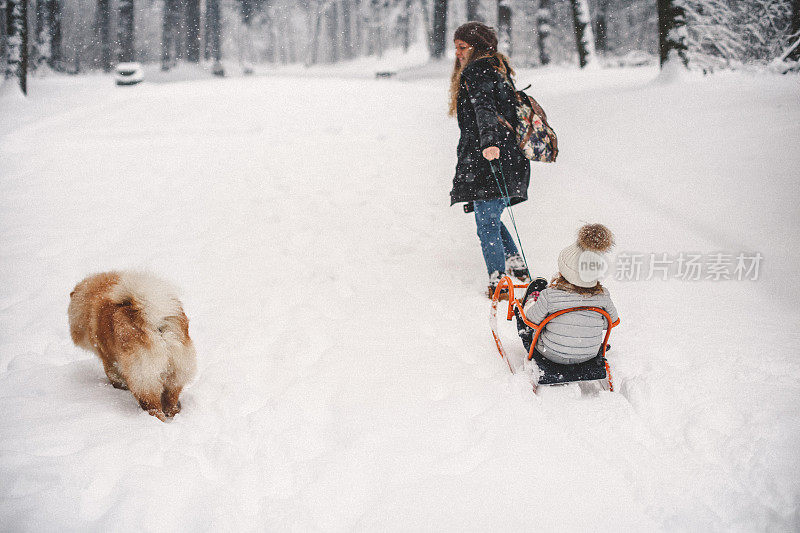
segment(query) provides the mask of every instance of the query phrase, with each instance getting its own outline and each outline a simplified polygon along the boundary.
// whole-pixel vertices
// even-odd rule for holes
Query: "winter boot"
[[[507,269],[506,272],[509,276],[516,278],[523,283],[527,283],[531,279],[529,271],[521,255],[515,254],[506,258],[506,265]]]
[[[486,294],[491,300],[493,297],[497,287],[502,279],[506,274],[498,271],[494,271],[490,276],[489,283]],[[507,301],[509,297],[507,288],[502,289],[498,299],[503,301]]]
[[[537,300],[540,293],[542,291],[549,285],[546,279],[541,277],[537,277],[537,278],[530,282],[527,288],[522,300],[522,304],[523,308],[529,300],[533,301]]]

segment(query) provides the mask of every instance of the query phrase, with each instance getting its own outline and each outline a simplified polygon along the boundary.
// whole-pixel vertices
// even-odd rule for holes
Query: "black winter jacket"
[[[491,146],[499,147],[502,170],[512,205],[527,200],[527,191],[530,179],[530,163],[517,146],[514,133],[499,123],[497,115],[502,115],[512,126],[517,124],[516,110],[511,89],[494,65],[499,65],[497,58],[485,57],[473,61],[462,72],[458,97],[457,118],[461,134],[457,150],[458,161],[451,194],[451,204],[504,197],[500,191],[487,161],[482,154],[482,150]]]

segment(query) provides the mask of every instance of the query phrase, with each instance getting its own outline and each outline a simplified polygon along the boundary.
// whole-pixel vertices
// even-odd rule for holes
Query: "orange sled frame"
[[[612,377],[608,361],[605,356],[612,328],[620,324],[620,319],[612,323],[610,315],[604,309],[591,306],[574,307],[561,310],[549,315],[538,325],[528,320],[524,313],[522,303],[515,298],[514,289],[526,289],[529,284],[514,284],[510,276],[505,276],[500,281],[493,294],[490,315],[490,325],[496,345],[502,359],[506,361],[511,372],[516,373],[501,342],[497,328],[497,307],[504,289],[508,290],[508,305],[506,319],[510,322],[514,316],[514,310],[516,309],[521,320],[535,332],[533,336],[527,358],[528,361],[532,360],[537,340],[547,324],[556,317],[574,311],[593,311],[602,315],[606,320],[607,328],[605,337],[602,344],[602,353],[605,363],[606,377],[610,391],[614,390]],[[534,391],[539,383],[533,383]]]

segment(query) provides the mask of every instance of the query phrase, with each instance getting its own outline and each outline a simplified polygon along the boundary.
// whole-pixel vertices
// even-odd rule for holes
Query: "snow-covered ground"
[[[446,113],[447,64],[385,80],[295,72],[115,88],[108,76],[33,79],[27,101],[5,92],[0,107],[0,530],[73,530],[383,530],[474,531],[587,530],[796,531],[800,526],[800,313],[797,308],[800,216],[800,85],[798,78],[725,74],[664,84],[653,69],[583,71],[559,69],[520,72],[520,87],[530,82],[559,134],[561,152],[557,165],[534,165],[530,200],[514,210],[532,270],[548,277],[554,273],[558,251],[571,242],[581,222],[604,222],[618,235],[616,274],[606,279],[622,318],[609,354],[618,392],[586,392],[575,386],[545,389],[538,395],[498,357],[488,325],[484,269],[472,217],[448,206],[458,130]],[[88,273],[117,268],[145,268],[180,285],[199,357],[198,378],[182,395],[183,411],[166,425],[142,412],[129,392],[112,389],[95,357],[71,345],[65,312],[73,285]],[[647,279],[650,257],[699,254],[705,262],[719,253],[764,257],[756,280]],[[641,281],[617,279],[624,257],[643,257]],[[520,357],[522,347],[505,326],[506,344]]]

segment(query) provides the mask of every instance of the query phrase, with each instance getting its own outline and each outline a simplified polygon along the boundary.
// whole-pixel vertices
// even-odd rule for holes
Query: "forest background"
[[[800,0],[180,0],[1,0],[0,5],[0,59],[6,78],[19,78],[24,91],[26,74],[51,70],[75,74],[96,70],[111,71],[118,62],[160,63],[161,70],[170,70],[182,62],[209,65],[209,71],[224,76],[224,64],[238,64],[246,74],[256,65],[336,63],[366,56],[380,56],[391,48],[407,49],[423,42],[433,59],[444,56],[453,29],[467,20],[482,20],[498,29],[501,51],[511,55],[518,66],[534,67],[551,63],[576,63],[582,67],[640,65],[660,60],[663,66],[673,49],[684,65],[707,72],[714,69],[773,66],[784,72],[796,69],[800,53]]]

